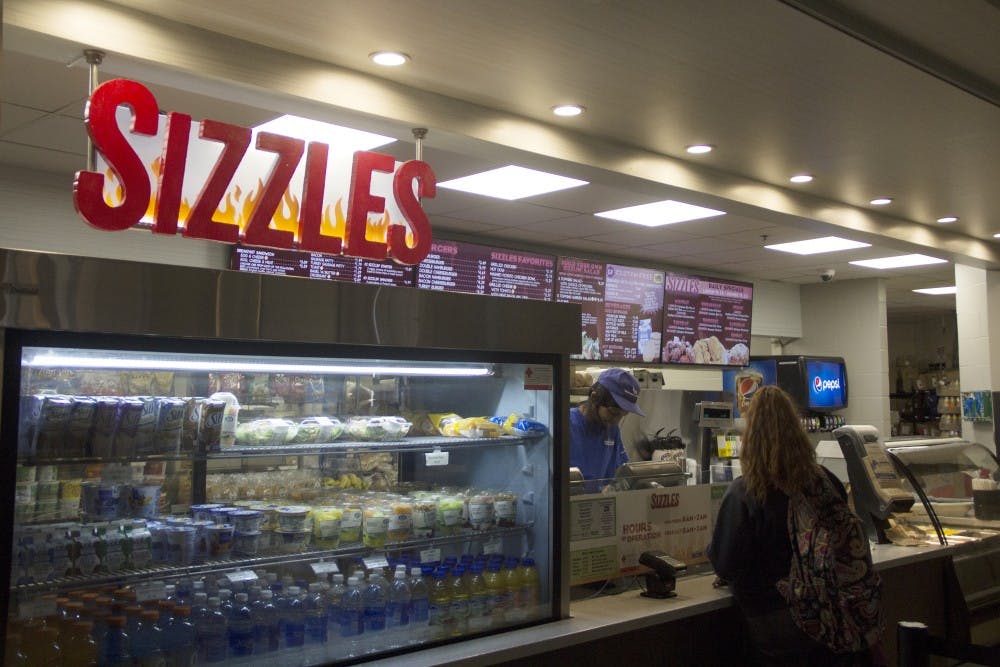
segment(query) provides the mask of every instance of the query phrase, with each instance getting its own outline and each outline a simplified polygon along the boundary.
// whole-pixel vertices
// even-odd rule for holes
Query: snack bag
[[[458,415],[453,413],[432,413],[428,415],[433,425],[441,435],[452,437],[456,437],[460,435],[456,425],[462,418]]]

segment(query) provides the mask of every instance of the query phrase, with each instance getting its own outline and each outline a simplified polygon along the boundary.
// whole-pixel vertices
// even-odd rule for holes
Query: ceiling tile
[[[574,212],[545,207],[517,201],[507,201],[484,197],[478,197],[479,201],[474,208],[456,210],[449,213],[453,216],[470,219],[505,227],[518,227],[537,222],[559,219],[574,216]]]
[[[87,134],[80,122],[66,116],[54,115],[49,115],[28,124],[16,128],[4,134],[5,140],[15,143],[72,153],[82,156],[86,156],[87,144]]]
[[[0,104],[0,138],[8,132],[28,124],[45,116],[47,112],[19,105],[4,102]]]

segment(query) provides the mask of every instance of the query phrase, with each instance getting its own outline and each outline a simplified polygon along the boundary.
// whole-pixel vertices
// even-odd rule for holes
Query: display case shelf
[[[290,554],[286,553],[239,557],[235,556],[188,565],[162,564],[147,568],[58,577],[38,582],[15,584],[12,589],[18,599],[29,599],[37,593],[99,587],[110,584],[129,585],[160,578],[172,579],[203,574],[240,570],[342,558],[365,558],[382,553],[416,551],[473,541],[486,542],[512,535],[522,534],[533,529],[533,522],[519,525],[472,531],[468,530],[452,535],[392,542],[378,548],[365,546],[361,543],[353,543],[333,549],[314,549]]]

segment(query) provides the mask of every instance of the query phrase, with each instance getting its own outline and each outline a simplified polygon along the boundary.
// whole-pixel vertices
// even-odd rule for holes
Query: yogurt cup
[[[297,532],[308,531],[307,519],[310,511],[309,507],[293,506],[287,506],[277,508],[277,514],[278,530],[284,532]]]
[[[224,505],[218,504],[199,504],[197,505],[191,505],[191,510],[193,518],[197,521],[213,521],[213,517],[212,512],[225,506]]]
[[[287,554],[294,554],[303,552],[309,547],[312,535],[310,530],[302,531],[275,531],[272,538],[276,543],[275,549],[278,553]]]
[[[160,500],[161,488],[159,485],[140,485],[131,487],[131,493],[130,504],[132,516],[138,518],[155,518],[158,514]]]
[[[212,558],[224,558],[228,555],[232,546],[233,536],[233,526],[230,524],[215,524],[206,528],[208,535],[209,556]]]
[[[211,512],[213,521],[219,525],[230,524],[229,515],[235,511],[239,511],[239,509],[234,507],[224,505],[214,509]]]
[[[236,533],[246,534],[251,533],[259,533],[264,516],[263,512],[254,510],[238,510],[229,514],[229,518],[233,526]]]
[[[259,531],[240,533],[238,532],[233,535],[232,549],[235,554],[243,556],[253,556],[258,554],[262,549],[262,533]]]
[[[188,526],[173,526],[165,528],[166,542],[166,561],[173,565],[189,565],[194,562],[196,531],[194,527]]]

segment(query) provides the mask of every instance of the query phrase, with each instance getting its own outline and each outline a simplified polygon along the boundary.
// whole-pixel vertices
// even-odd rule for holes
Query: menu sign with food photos
[[[400,265],[390,261],[379,261],[318,253],[242,246],[235,246],[231,258],[231,268],[246,272],[352,282],[361,284],[412,287],[415,282],[415,267]]]
[[[571,357],[592,360],[601,360],[601,346],[604,330],[604,309],[606,274],[606,265],[603,263],[564,257],[559,257],[556,275],[556,287],[555,300],[559,302],[581,304],[581,354]]]
[[[749,351],[753,288],[751,283],[669,273],[665,277],[664,285],[662,361],[667,363],[745,366],[749,359]]]
[[[553,296],[556,258],[550,255],[524,252],[462,242],[437,240],[432,242],[429,254],[417,267],[416,285],[420,288],[527,299],[552,300]]]
[[[607,264],[606,271],[604,314],[604,340],[601,346],[602,357],[607,360],[626,361],[658,362],[663,318],[664,273],[658,270]]]

